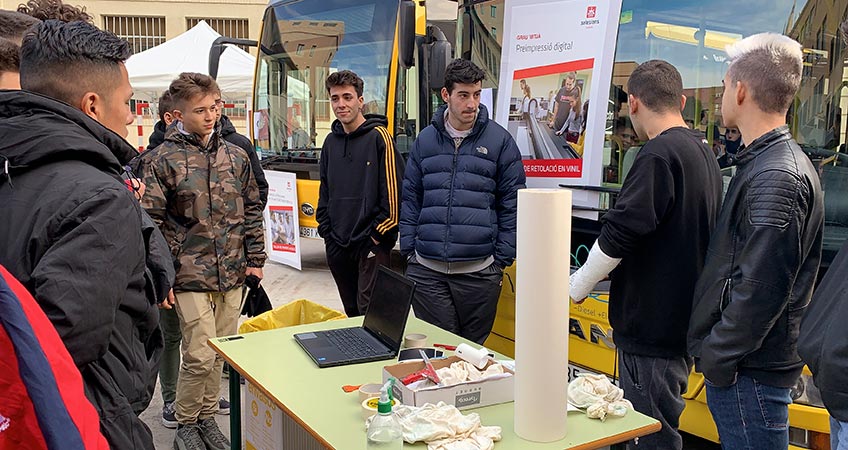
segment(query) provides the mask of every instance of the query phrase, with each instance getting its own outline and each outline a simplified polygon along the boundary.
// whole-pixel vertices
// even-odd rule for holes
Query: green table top
[[[381,382],[383,366],[395,363],[391,360],[319,369],[292,337],[295,333],[324,329],[360,326],[363,318],[353,318],[241,335],[243,339],[230,340],[226,338],[210,339],[209,344],[244,377],[261,390],[285,412],[328,447],[347,450],[365,448],[365,429],[358,392],[344,393],[341,386]],[[483,425],[497,425],[502,427],[502,440],[495,444],[498,449],[591,449],[621,442],[658,431],[660,427],[659,422],[632,410],[624,418],[610,418],[603,422],[588,418],[581,412],[569,412],[567,438],[556,442],[540,444],[520,439],[514,432],[514,403],[507,403],[462,411],[466,414],[474,411],[479,414]],[[428,336],[427,345],[435,343],[455,345],[461,342],[470,342],[410,316],[405,333],[422,333]],[[415,445],[406,444],[404,448],[427,448],[422,442]]]

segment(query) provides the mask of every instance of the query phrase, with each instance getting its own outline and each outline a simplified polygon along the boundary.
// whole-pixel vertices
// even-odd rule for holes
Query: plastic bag
[[[269,330],[290,326],[321,322],[346,318],[344,314],[340,312],[326,307],[320,304],[303,299],[299,299],[247,320],[239,326],[238,330],[240,334]]]

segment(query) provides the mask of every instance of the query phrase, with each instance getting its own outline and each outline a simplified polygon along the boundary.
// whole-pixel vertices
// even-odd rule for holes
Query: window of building
[[[191,29],[201,21],[205,21],[210,27],[223,36],[239,39],[251,39],[248,19],[213,18],[187,18],[187,29]],[[247,46],[240,46],[243,50],[248,51]]]
[[[133,53],[139,53],[148,49],[156,46],[165,42],[165,17],[129,16],[115,16],[103,15],[103,28],[128,41],[132,48]]]
[[[490,8],[490,14],[492,18],[496,18],[497,16],[497,7],[496,5],[492,5]]]
[[[497,31],[496,27],[491,27],[491,33],[494,37],[495,36],[497,35]]]

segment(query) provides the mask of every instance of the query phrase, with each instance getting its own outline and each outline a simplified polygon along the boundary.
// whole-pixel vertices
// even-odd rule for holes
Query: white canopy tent
[[[172,81],[182,72],[195,72],[208,74],[209,53],[213,43],[220,35],[203,20],[193,28],[157,46],[130,57],[126,64],[130,81],[135,93],[134,98],[156,101],[159,95],[167,89]],[[220,60],[217,81],[226,99],[249,99],[252,88],[255,58],[237,46],[228,45]]]

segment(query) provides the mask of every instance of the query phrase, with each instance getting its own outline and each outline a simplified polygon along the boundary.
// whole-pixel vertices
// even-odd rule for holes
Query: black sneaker
[[[177,429],[178,423],[175,417],[175,402],[168,402],[163,406],[162,413],[162,425],[167,428],[172,429]]]
[[[230,441],[222,434],[214,418],[210,418],[199,420],[198,423],[202,442],[206,444],[206,449],[211,450],[230,450]]]
[[[222,415],[229,415],[230,413],[230,402],[229,402],[223,397],[221,397],[218,402],[219,406],[219,410],[218,408],[217,414]]]
[[[181,425],[177,430],[174,442],[174,450],[207,450],[207,446],[201,436],[201,427],[196,423],[191,424]]]

